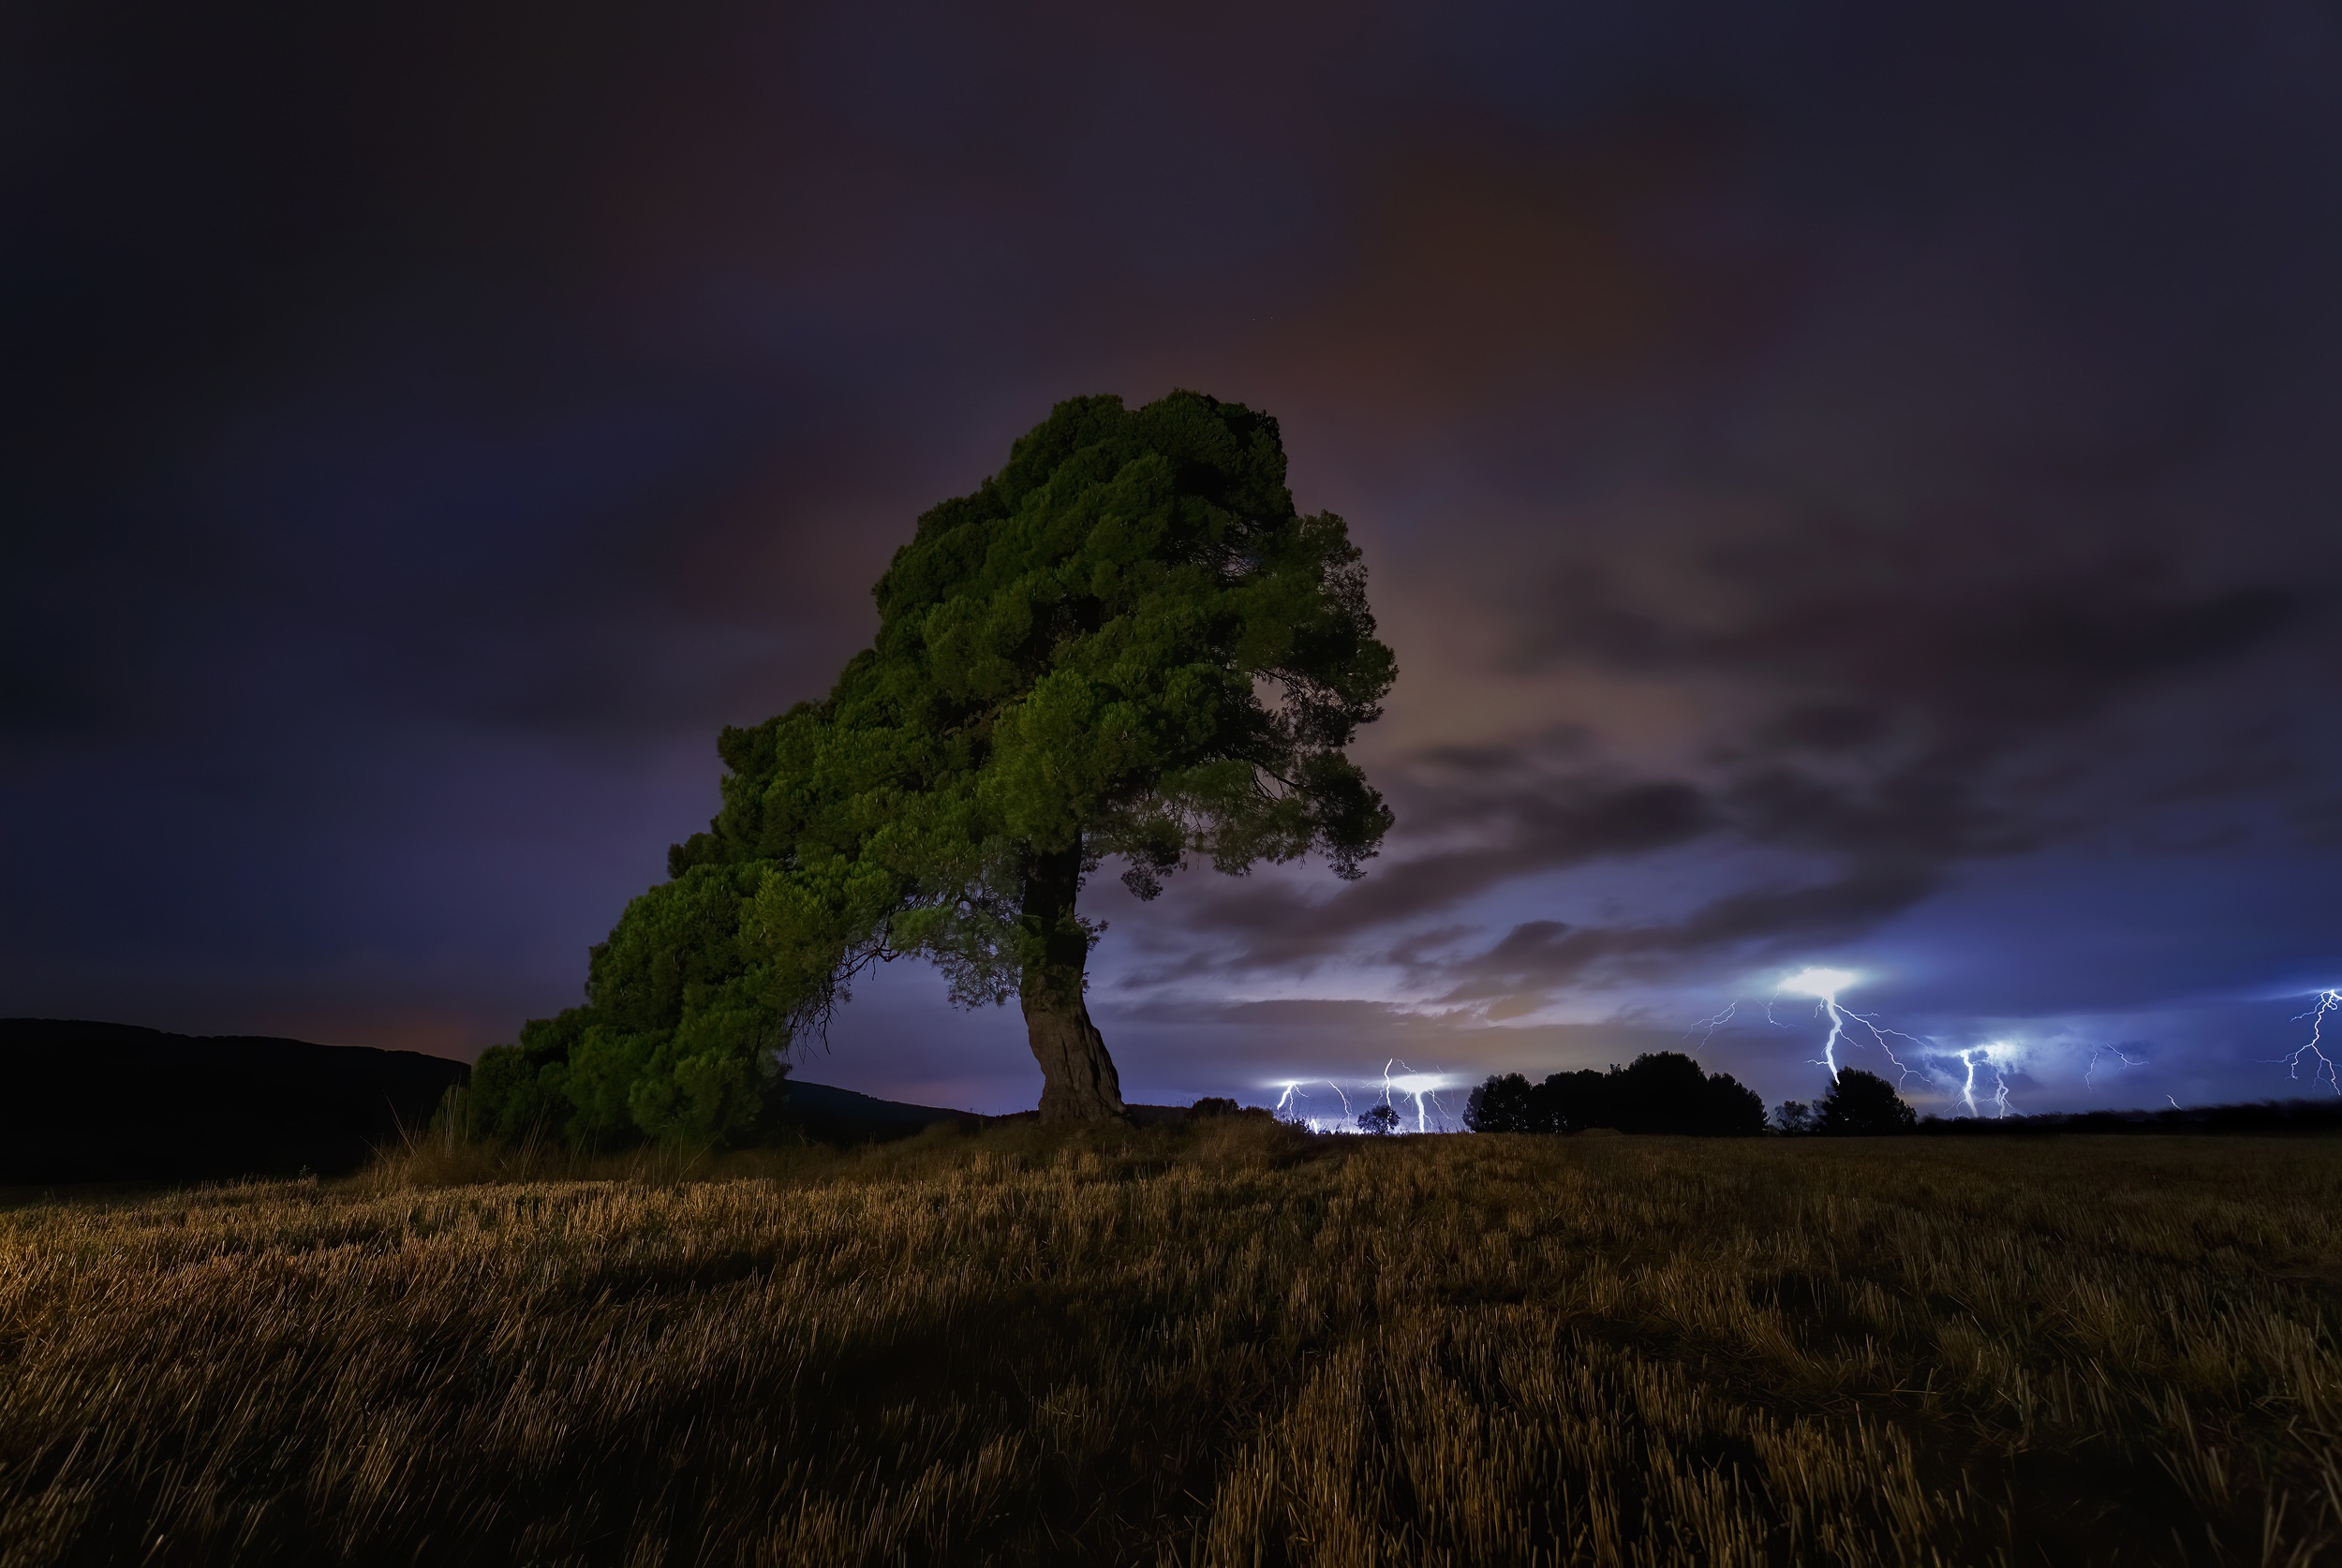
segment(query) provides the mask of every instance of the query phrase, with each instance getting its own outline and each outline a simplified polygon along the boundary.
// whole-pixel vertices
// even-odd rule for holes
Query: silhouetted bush
[[[1830,1089],[1820,1102],[1815,1131],[1827,1135],[1878,1135],[1906,1133],[1916,1130],[1916,1113],[1883,1078],[1857,1068],[1841,1070]]]
[[[1394,1107],[1387,1103],[1380,1103],[1358,1115],[1356,1120],[1361,1132],[1375,1134],[1389,1134],[1398,1132],[1401,1118]]]
[[[1188,1116],[1194,1120],[1235,1116],[1242,1109],[1233,1098],[1208,1096],[1199,1099],[1189,1107]]]
[[[1677,1051],[1644,1054],[1628,1066],[1557,1072],[1534,1087],[1518,1072],[1492,1076],[1473,1091],[1465,1115],[1466,1125],[1478,1132],[1573,1132],[1604,1127],[1630,1132],[1731,1136],[1755,1135],[1767,1129],[1761,1099],[1727,1073],[1707,1074],[1694,1059]]]

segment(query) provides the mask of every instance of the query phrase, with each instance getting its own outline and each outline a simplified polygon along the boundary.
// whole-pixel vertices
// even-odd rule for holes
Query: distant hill
[[[990,1119],[973,1113],[888,1101],[855,1091],[792,1079],[787,1081],[786,1101],[789,1116],[812,1138],[828,1143],[882,1142],[912,1135],[937,1122],[949,1122],[971,1131]]]
[[[426,1127],[447,1088],[469,1078],[466,1063],[429,1055],[259,1036],[190,1036],[93,1020],[0,1019],[0,1188],[125,1181],[190,1181],[314,1172],[327,1176],[355,1171],[378,1146]],[[842,1145],[892,1141],[944,1122],[971,1131],[991,1122],[1031,1118],[1032,1111],[1002,1117],[886,1100],[852,1090],[791,1079],[786,1086],[787,1117],[815,1140]],[[1132,1117],[1145,1124],[1183,1119],[1183,1108],[1133,1105]]]
[[[247,1175],[342,1174],[359,1167],[374,1146],[426,1124],[447,1087],[468,1078],[465,1063],[421,1053],[320,1044],[274,1037],[183,1035],[88,1020],[0,1019],[0,1186],[105,1181],[226,1179]]]
[[[787,1116],[809,1136],[823,1143],[841,1144],[882,1142],[912,1135],[936,1122],[950,1123],[969,1132],[984,1126],[1038,1119],[1038,1111],[1023,1111],[995,1116],[889,1101],[855,1091],[792,1079],[786,1081]],[[1189,1117],[1188,1107],[1131,1104],[1126,1107],[1132,1121],[1143,1126],[1178,1123]]]

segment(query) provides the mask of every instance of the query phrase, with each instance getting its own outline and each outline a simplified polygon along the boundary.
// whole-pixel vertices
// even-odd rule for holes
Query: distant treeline
[[[1761,1098],[1727,1073],[1706,1073],[1696,1060],[1676,1051],[1644,1054],[1628,1066],[1556,1072],[1534,1084],[1519,1072],[1492,1075],[1472,1092],[1463,1117],[1467,1126],[1479,1132],[1569,1133],[1603,1127],[1627,1132],[1731,1136],[1758,1135],[1768,1130]]]
[[[1571,1133],[1602,1128],[1623,1132],[1715,1136],[1827,1135],[2037,1136],[2056,1133],[2312,1133],[2342,1131],[2342,1100],[2292,1100],[2166,1109],[1954,1117],[1919,1117],[1884,1078],[1859,1069],[1843,1069],[1818,1102],[1786,1102],[1768,1116],[1757,1095],[1727,1073],[1707,1073],[1692,1058],[1674,1051],[1639,1056],[1630,1066],[1558,1072],[1536,1083],[1519,1072],[1492,1075],[1472,1091],[1463,1118],[1477,1132]]]

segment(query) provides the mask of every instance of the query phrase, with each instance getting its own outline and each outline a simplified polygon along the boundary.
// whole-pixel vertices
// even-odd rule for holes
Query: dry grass
[[[2341,1142],[2189,1139],[1707,1143],[1608,1137],[1310,1141],[1271,1126],[1051,1135],[1029,1127],[837,1156],[815,1151],[445,1186],[452,1177],[529,1176],[439,1147],[342,1187],[285,1183],[0,1212],[0,1562],[862,1563],[966,1561],[1234,1564],[2313,1562],[2342,1553]]]

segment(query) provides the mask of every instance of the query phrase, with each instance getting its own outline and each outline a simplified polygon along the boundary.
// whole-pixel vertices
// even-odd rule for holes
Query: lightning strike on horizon
[[[2311,1070],[2311,1084],[2324,1080],[2336,1095],[2342,1095],[2342,1072],[2338,1072],[2336,1061],[2327,1054],[2322,1039],[2322,1027],[2325,1016],[2342,1006],[2342,988],[2327,988],[2316,993],[2316,1006],[2303,1013],[2295,1015],[2294,1021],[2308,1020],[2312,1025],[2309,1040],[2286,1057],[2272,1059],[2289,1064],[2289,1076],[2297,1079],[2305,1058],[2315,1063]]]
[[[1413,1100],[1416,1132],[1456,1132],[1458,1123],[1438,1096],[1458,1085],[1449,1074],[1414,1071],[1404,1060],[1390,1058],[1380,1079],[1350,1080],[1352,1086],[1372,1090],[1375,1101],[1397,1110],[1396,1100],[1402,1097]],[[1279,1117],[1320,1133],[1356,1133],[1355,1107],[1342,1082],[1331,1079],[1276,1080],[1271,1086],[1282,1091],[1272,1109]],[[1333,1092],[1343,1106],[1340,1117],[1311,1115],[1308,1109],[1309,1089],[1320,1085]]]
[[[1997,1118],[2006,1118],[2010,1110],[2007,1079],[2000,1070],[2000,1053],[2009,1049],[2002,1043],[1994,1043],[1964,1049],[1957,1054],[1967,1070],[1961,1095],[1971,1117],[1979,1115],[1976,1096],[1977,1069],[1980,1065],[1992,1065],[1995,1087],[1992,1098]]]
[[[1831,1026],[1824,1043],[1824,1057],[1815,1064],[1826,1066],[1834,1083],[1840,1070],[1834,1055],[1838,1043],[1845,1035],[1849,1019],[1869,1030],[1874,1043],[1898,1071],[1898,1083],[1907,1083],[1916,1070],[1903,1063],[1885,1038],[1893,1033],[1922,1046],[1926,1043],[1903,1031],[1884,1028],[1871,1016],[1842,1008],[1837,999],[1839,993],[1857,984],[1861,977],[1854,971],[1810,967],[1784,978],[1775,988],[1776,997],[1781,993],[1816,998],[1816,1013],[1827,1013]],[[1771,1005],[1767,1004],[1768,1020],[1779,1024],[1771,1018]]]
[[[1314,1132],[1338,1132],[1354,1131],[1351,1122],[1353,1107],[1341,1083],[1331,1079],[1281,1080],[1282,1093],[1273,1113]],[[1310,1097],[1303,1089],[1304,1085],[1322,1084],[1334,1093],[1343,1105],[1342,1114],[1337,1117],[1312,1116],[1306,1111],[1304,1103]]]
[[[1336,1123],[1336,1131],[1345,1124],[1352,1111],[1346,1093],[1338,1082],[1327,1080],[1290,1080],[1281,1082],[1282,1093],[1273,1112],[1281,1117],[1298,1121],[1314,1132],[1328,1131],[1320,1123],[1327,1118],[1311,1117],[1302,1112],[1300,1102],[1308,1098],[1301,1090],[1303,1084],[1322,1082],[1337,1095],[1344,1106],[1342,1121]]]
[[[1386,1064],[1383,1084],[1383,1102],[1389,1105],[1393,1092],[1410,1095],[1415,1100],[1418,1132],[1430,1132],[1428,1108],[1438,1103],[1431,1097],[1449,1086],[1445,1074],[1416,1072],[1399,1058],[1391,1058]],[[1445,1106],[1438,1106],[1443,1123],[1447,1119]],[[1394,1069],[1402,1070],[1394,1076]]]

